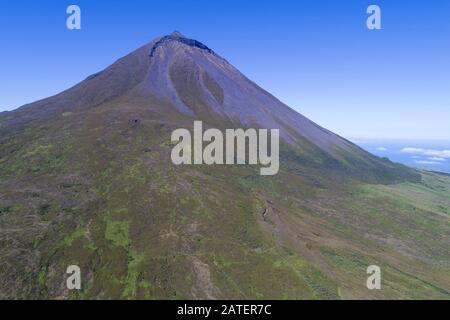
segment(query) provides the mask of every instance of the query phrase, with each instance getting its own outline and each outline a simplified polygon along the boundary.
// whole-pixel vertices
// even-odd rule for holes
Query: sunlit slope
[[[212,298],[292,299],[389,298],[449,298],[449,177],[416,171],[373,156],[297,114],[251,82],[209,49],[176,34],[156,40],[64,93],[0,116],[0,298],[130,298],[149,299]],[[279,174],[271,177],[259,176],[259,166],[174,166],[170,159],[171,148],[170,135],[176,128],[192,128],[193,120],[203,120],[205,127],[228,128],[255,126],[272,128],[279,126],[282,133]],[[65,287],[66,267],[73,264],[80,266],[82,273],[82,291],[70,293]],[[382,268],[382,290],[368,290],[366,269],[373,263]]]

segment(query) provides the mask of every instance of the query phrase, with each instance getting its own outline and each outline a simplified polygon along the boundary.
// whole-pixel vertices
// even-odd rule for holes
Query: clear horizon
[[[158,36],[164,35],[176,30],[209,46],[263,88],[297,111],[324,127],[348,139],[379,139],[450,140],[450,82],[447,77],[450,72],[450,43],[448,39],[450,28],[450,2],[437,0],[431,6],[428,2],[410,1],[402,4],[385,1],[372,2],[356,0],[340,3],[333,1],[286,1],[282,3],[268,0],[249,1],[244,3],[237,1],[197,1],[194,5],[179,1],[164,3],[138,1],[131,3],[117,3],[78,1],[73,3],[68,1],[40,3],[21,0],[4,4],[0,13],[0,39],[5,48],[0,52],[0,84],[2,91],[0,98],[0,111],[12,110],[23,105],[58,93],[74,85]],[[71,4],[80,5],[82,12],[82,30],[70,31],[65,28],[66,8]],[[373,31],[366,29],[366,10],[369,4],[378,4],[382,11],[382,30]]]

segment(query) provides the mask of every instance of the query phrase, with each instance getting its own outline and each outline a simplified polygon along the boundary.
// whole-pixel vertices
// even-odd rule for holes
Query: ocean
[[[404,164],[411,167],[447,173],[450,173],[450,141],[446,140],[411,140],[381,139],[357,139],[349,139],[362,148],[380,157],[386,157],[395,162]]]

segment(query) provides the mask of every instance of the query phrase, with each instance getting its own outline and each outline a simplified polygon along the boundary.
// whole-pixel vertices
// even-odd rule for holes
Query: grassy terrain
[[[192,118],[179,114],[171,104],[138,90],[104,100],[103,91],[84,108],[54,108],[47,115],[28,120],[21,114],[0,114],[0,280],[0,298],[63,299],[115,298],[120,299],[408,299],[450,299],[450,177],[428,172],[418,172],[356,150],[334,157],[298,134],[291,134],[295,144],[282,142],[280,155],[281,167],[277,176],[259,176],[259,166],[174,166],[170,159],[171,146],[170,135],[175,128],[192,128]],[[190,72],[195,66],[181,63],[173,65],[169,75],[183,101],[208,125],[220,128],[233,126],[233,119],[223,119],[208,106],[198,81],[199,76],[219,106],[224,102],[224,90],[207,74]],[[65,285],[67,267],[74,264],[80,266],[82,273],[82,290],[69,292]],[[382,290],[368,290],[366,268],[373,264],[380,266],[382,273]]]

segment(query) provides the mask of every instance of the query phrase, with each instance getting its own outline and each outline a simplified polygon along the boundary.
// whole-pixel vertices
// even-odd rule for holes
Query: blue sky
[[[304,1],[235,0],[149,1],[77,1],[29,1],[15,0],[2,3],[0,9],[0,111],[13,109],[22,105],[57,93],[79,82],[87,76],[104,68],[122,56],[157,37],[178,30],[187,36],[201,41],[224,57],[261,86],[295,109],[327,128],[348,138],[450,139],[450,0],[420,1],[380,0],[366,1],[357,0],[335,1],[312,0]],[[66,8],[71,4],[80,5],[82,12],[82,30],[69,32],[66,27]],[[366,28],[366,8],[371,4],[380,5],[382,12],[382,30],[372,31]]]

